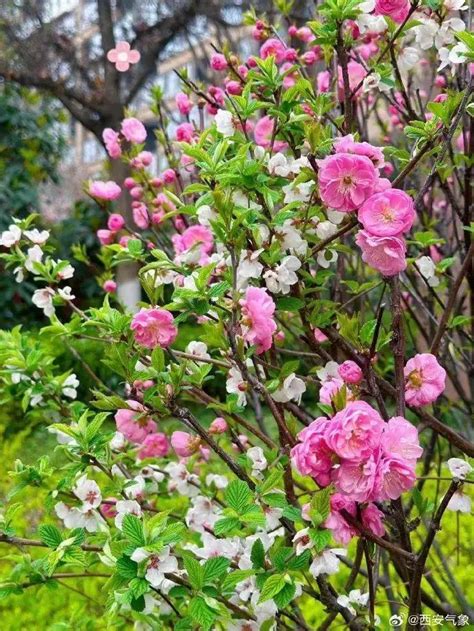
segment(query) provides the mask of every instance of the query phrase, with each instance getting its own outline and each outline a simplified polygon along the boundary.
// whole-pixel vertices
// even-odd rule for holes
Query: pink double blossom
[[[338,372],[343,381],[348,384],[359,384],[363,378],[363,374],[361,369],[355,362],[351,360],[347,360],[341,364],[338,368]]]
[[[407,0],[376,0],[375,9],[374,13],[377,15],[384,15],[388,16],[397,23],[402,23],[408,15],[410,8],[410,2]]]
[[[384,427],[384,423],[378,412],[367,403],[363,401],[355,401],[350,403],[333,417],[327,432],[326,439],[329,447],[340,457],[351,460],[360,461],[370,456],[372,452],[379,444]]]
[[[445,388],[446,372],[443,367],[439,364],[435,356],[429,353],[417,354],[412,358],[408,360],[404,368],[405,382],[405,398],[408,405],[416,407],[427,405],[433,402],[441,395]]]
[[[334,143],[334,149],[336,153],[347,153],[361,155],[368,157],[373,163],[375,167],[381,169],[384,165],[384,160],[385,162],[383,151],[379,148],[367,142],[355,142],[352,133],[345,136],[337,138]]]
[[[372,235],[382,237],[390,237],[399,236],[411,229],[416,215],[413,201],[411,197],[401,190],[392,188],[373,195],[367,199],[358,211],[358,219],[363,225],[365,230]]]
[[[178,332],[171,313],[165,309],[153,308],[141,309],[138,313],[134,315],[130,328],[134,331],[135,340],[141,345],[147,348],[154,348],[158,346],[162,348],[166,348],[172,344],[176,338]]]
[[[198,451],[200,446],[200,437],[191,435],[187,432],[179,431],[174,431],[171,437],[171,444],[177,455],[181,457],[188,457],[192,455]]]
[[[200,225],[195,225],[188,228],[181,234],[176,234],[172,236],[172,241],[176,255],[188,263],[203,265],[207,264],[209,260],[209,256],[213,247],[213,236],[211,231],[206,226]]]
[[[393,276],[405,269],[407,264],[405,256],[406,252],[406,245],[404,240],[399,237],[379,237],[369,234],[366,230],[361,230],[357,233],[355,241],[357,245],[361,248],[363,261],[387,277]]]
[[[330,208],[344,212],[348,212],[358,209],[374,192],[378,174],[372,162],[368,157],[349,153],[338,153],[318,161],[319,170],[318,174],[320,194],[323,203]]]
[[[195,131],[194,126],[190,123],[183,123],[178,125],[175,132],[175,137],[177,141],[191,143],[195,136]]]
[[[264,288],[250,287],[246,291],[245,298],[240,301],[242,309],[242,326],[244,339],[251,345],[256,345],[258,354],[268,350],[272,346],[273,336],[277,328],[277,326],[273,318],[275,310],[275,303]]]
[[[137,455],[140,460],[147,458],[165,457],[168,454],[170,445],[168,439],[164,433],[150,433],[145,438],[142,444],[142,446]]]
[[[182,115],[186,116],[192,111],[193,104],[188,95],[180,91],[175,98],[176,105],[179,111]]]
[[[294,446],[291,451],[291,457],[294,466],[301,475],[308,475],[314,478],[321,487],[327,486],[331,480],[331,470],[333,463],[333,453],[328,446],[325,437],[330,421],[324,417],[319,417],[306,428],[298,434],[299,443]]]
[[[110,128],[106,128],[103,132],[102,136],[107,152],[112,159],[116,159],[120,157],[122,153],[120,142],[120,137],[119,133]]]
[[[107,201],[111,201],[116,199],[120,196],[121,192],[121,188],[115,182],[111,181],[95,181],[90,183],[89,188],[89,194],[93,197],[97,199],[101,199]]]
[[[285,59],[286,46],[279,39],[275,38],[268,38],[263,44],[260,49],[260,56],[263,60],[269,57],[269,56],[273,56],[277,64],[282,63]]]
[[[123,216],[117,213],[112,213],[109,217],[107,222],[107,226],[110,231],[116,232],[122,229],[125,224],[125,220]]]
[[[128,409],[119,409],[114,416],[116,422],[117,430],[123,434],[130,442],[141,444],[149,434],[156,432],[156,423],[146,415],[146,410],[138,401],[132,400],[127,400]]]
[[[357,511],[356,505],[354,501],[350,500],[339,493],[336,493],[330,497],[330,513],[323,526],[331,530],[334,540],[344,545],[348,544],[352,538],[358,534],[356,528],[350,524],[346,520],[342,515],[340,511],[344,510],[355,518]]]
[[[121,131],[126,140],[133,144],[140,144],[145,142],[147,135],[146,129],[142,122],[137,119],[133,117],[129,117],[124,119],[121,124]]]

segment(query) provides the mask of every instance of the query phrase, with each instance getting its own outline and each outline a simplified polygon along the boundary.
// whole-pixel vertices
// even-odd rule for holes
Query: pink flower
[[[414,486],[416,479],[415,469],[414,464],[395,455],[386,455],[381,457],[378,463],[376,476],[376,480],[373,499],[377,501],[382,501],[390,499],[398,499],[402,493],[407,491]]]
[[[136,118],[131,117],[123,120],[121,124],[121,130],[123,135],[130,143],[135,144],[140,144],[146,141],[147,134],[146,129],[144,125]]]
[[[117,430],[123,434],[129,441],[139,444],[145,440],[146,436],[155,432],[157,427],[155,422],[146,415],[146,409],[138,402],[134,400],[126,400],[130,409],[119,409],[114,416],[116,422]]]
[[[198,436],[194,436],[186,432],[180,431],[174,431],[171,437],[171,444],[177,455],[181,457],[188,457],[195,453],[199,449],[200,443],[200,439]]]
[[[166,456],[169,450],[169,441],[164,433],[153,433],[147,435],[143,442],[142,446],[137,455],[140,460],[147,458],[162,457]]]
[[[175,97],[175,101],[179,111],[183,115],[188,115],[193,107],[192,101],[189,99],[188,95],[180,91]]]
[[[196,225],[188,228],[181,234],[177,234],[173,235],[172,240],[176,255],[190,264],[197,264],[204,265],[208,263],[210,253],[213,247],[213,236],[211,231],[206,226],[200,225]]]
[[[336,153],[347,153],[367,156],[373,163],[375,167],[380,168],[384,166],[384,155],[382,151],[379,147],[376,147],[367,142],[355,142],[352,133],[334,140],[334,149]]]
[[[119,41],[114,49],[109,50],[107,54],[107,59],[111,62],[115,64],[116,69],[120,72],[124,72],[128,70],[131,64],[135,64],[139,62],[141,56],[138,50],[131,50],[130,44],[125,41]]]
[[[270,148],[272,141],[274,126],[274,120],[268,116],[264,116],[257,121],[253,131],[256,144],[265,148]],[[279,141],[274,141],[273,147],[275,151],[279,151],[286,147],[286,143]]]
[[[378,509],[375,504],[371,503],[361,510],[361,519],[363,526],[369,530],[374,534],[381,537],[385,534],[385,528],[383,523],[384,513]]]
[[[375,484],[376,482],[377,460],[373,453],[367,459],[355,461],[349,460],[343,460],[339,467],[334,472],[333,479],[337,490],[351,500],[358,502],[365,502],[372,498]]]
[[[326,439],[329,447],[340,457],[351,460],[360,461],[369,457],[374,449],[378,447],[384,427],[384,423],[377,411],[364,401],[355,401],[350,403],[333,417],[328,428]]]
[[[394,455],[414,464],[417,459],[421,457],[423,450],[419,443],[418,432],[416,428],[408,421],[404,417],[392,417],[386,424],[381,440],[381,445],[385,453]]]
[[[117,285],[115,281],[109,279],[104,282],[103,287],[104,291],[108,293],[115,293],[116,289],[117,289]]]
[[[117,199],[121,193],[121,188],[115,182],[111,181],[94,181],[90,183],[89,189],[89,193],[93,198],[109,201]]]
[[[396,237],[378,237],[370,235],[367,231],[362,230],[357,233],[355,241],[362,251],[362,260],[385,276],[392,276],[402,271],[406,268],[406,258],[405,260],[406,248],[405,242],[402,238]]]
[[[315,328],[313,332],[315,341],[319,343],[323,343],[328,340],[328,338],[319,328]]]
[[[134,331],[135,339],[139,344],[147,348],[154,348],[158,346],[162,348],[166,348],[174,342],[178,332],[171,313],[163,309],[155,308],[141,309],[138,313],[134,315],[130,328]]]
[[[224,418],[220,417],[216,417],[212,422],[209,427],[209,432],[212,434],[221,434],[228,430],[228,425]]]
[[[358,212],[358,219],[363,225],[366,231],[372,235],[383,237],[399,236],[411,229],[416,215],[412,198],[404,192],[398,189],[390,189],[386,191],[374,194],[362,205]]]
[[[318,175],[321,199],[326,206],[344,212],[349,212],[355,210],[363,204],[365,200],[373,194],[378,176],[377,172],[371,160],[365,156],[356,155],[348,153],[338,153],[318,161],[319,169]]]
[[[195,132],[194,127],[191,123],[183,123],[178,125],[175,132],[175,137],[177,141],[191,143],[194,137]]]
[[[367,72],[360,63],[354,61],[350,61],[347,65],[349,82],[349,89],[351,93],[356,89],[367,76]],[[338,66],[338,97],[341,102],[344,100],[344,83],[343,74],[341,66]],[[354,98],[360,93],[361,88],[359,88],[358,92],[355,93]]]
[[[267,350],[272,346],[272,337],[277,328],[273,315],[275,311],[275,304],[265,289],[253,287],[249,287],[246,291],[245,298],[239,301],[242,307],[242,320],[243,338],[250,344],[257,346],[257,355]]]
[[[149,217],[147,208],[145,204],[140,203],[135,207],[134,207],[132,211],[133,217],[135,223],[140,229],[144,230],[149,227]]]
[[[176,173],[174,169],[168,168],[170,169],[166,169],[162,174],[162,177],[165,183],[170,184],[171,184],[176,181],[177,178]]]
[[[334,540],[344,545],[348,544],[352,538],[358,534],[358,531],[346,521],[339,511],[344,510],[355,517],[357,511],[355,502],[350,500],[339,493],[335,493],[330,499],[331,511],[329,516],[326,520],[323,525],[331,530]]]
[[[225,57],[223,54],[215,53],[211,55],[210,64],[212,69],[217,71],[221,71],[227,69],[228,65]]]
[[[303,26],[298,29],[296,33],[296,37],[302,41],[306,43],[308,43],[314,40],[315,36],[309,27],[305,26]]]
[[[424,353],[416,355],[407,362],[404,369],[405,380],[405,397],[408,404],[415,407],[422,406],[432,403],[441,395],[445,388],[446,372],[438,362],[435,356],[429,353]]]
[[[110,230],[115,232],[120,230],[124,227],[125,223],[125,220],[123,216],[119,214],[115,213],[114,213],[109,216],[108,220],[107,225],[109,229]]]
[[[330,81],[331,76],[329,71],[325,70],[318,73],[316,80],[317,84],[317,91],[320,93],[326,93],[329,91]]]
[[[260,49],[260,56],[263,60],[270,56],[274,57],[277,64],[282,63],[285,59],[285,55],[286,47],[279,39],[275,38],[270,38],[264,42]]]
[[[119,138],[119,133],[110,128],[106,128],[103,132],[102,137],[107,151],[109,155],[113,160],[120,157],[122,153]]]
[[[301,441],[292,448],[291,455],[293,465],[301,475],[308,475],[314,478],[319,485],[323,487],[330,483],[330,475],[333,454],[327,444],[325,437],[330,421],[323,417],[319,417],[306,428],[298,434],[298,440]]]
[[[407,0],[376,0],[375,11],[373,12],[377,15],[387,15],[393,20],[398,23],[402,23],[408,15],[410,7],[410,2]]]
[[[352,384],[358,384],[363,380],[363,374],[361,369],[354,361],[348,360],[340,365],[338,369],[338,373],[345,383]]]
[[[335,395],[339,392],[344,385],[343,380],[336,377],[330,377],[322,382],[321,387],[319,391],[319,398],[320,402],[327,405],[331,405],[332,400]]]
[[[114,241],[114,234],[112,231],[104,229],[99,229],[97,232],[97,236],[102,246],[103,245],[109,245],[113,243]]]

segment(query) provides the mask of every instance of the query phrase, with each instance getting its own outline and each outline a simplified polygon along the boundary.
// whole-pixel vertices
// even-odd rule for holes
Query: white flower
[[[237,270],[237,283],[239,289],[244,287],[248,279],[253,278],[258,278],[261,276],[263,269],[263,265],[258,260],[259,255],[263,252],[263,248],[253,251],[242,250],[240,255],[240,259]]]
[[[233,116],[231,112],[223,109],[219,109],[215,117],[216,129],[220,133],[225,137],[229,137],[234,135],[235,128],[233,121]]]
[[[346,216],[346,213],[330,209],[327,210],[327,215],[330,222],[334,224],[339,225],[343,220]]]
[[[58,291],[58,295],[64,300],[68,302],[71,301],[75,299],[75,295],[71,294],[72,290],[70,286],[66,286],[63,288],[59,288]]]
[[[301,555],[304,551],[313,547],[314,543],[312,539],[309,534],[309,528],[304,528],[296,533],[292,540],[296,547],[296,554],[297,556]]]
[[[256,203],[249,198],[241,189],[234,191],[232,196],[232,200],[235,205],[241,207],[251,210],[261,210],[262,206]]]
[[[314,578],[318,577],[321,574],[333,575],[339,571],[340,560],[338,556],[342,556],[346,554],[346,549],[336,549],[329,549],[324,551],[319,555],[314,558],[312,563],[308,569]]]
[[[20,241],[22,232],[20,228],[15,224],[11,224],[7,230],[0,234],[0,246],[3,246],[9,248],[11,247]]]
[[[132,500],[143,496],[145,489],[146,484],[144,479],[142,475],[138,475],[128,483],[124,489],[124,492],[127,497]]]
[[[124,517],[128,514],[132,514],[138,517],[142,516],[141,508],[139,504],[136,500],[120,500],[116,502],[115,507],[116,513],[114,521],[117,528],[121,531]]]
[[[469,51],[465,43],[460,43],[451,48],[449,55],[449,60],[454,64],[458,64],[466,62],[466,53]]]
[[[35,268],[35,264],[41,262],[43,256],[43,252],[39,244],[27,249],[27,257],[24,264],[25,268],[32,273],[36,271]]]
[[[207,529],[211,529],[219,518],[220,514],[220,509],[214,505],[210,499],[204,496],[198,495],[191,500],[192,507],[187,512],[185,520],[189,528],[197,532],[205,532]]]
[[[281,188],[285,194],[284,201],[285,205],[295,201],[306,202],[310,200],[313,188],[315,183],[313,180],[311,180],[297,184],[293,182]]]
[[[43,402],[43,398],[42,394],[33,394],[31,398],[29,402],[29,403],[31,407],[35,407],[42,403]]]
[[[291,219],[287,219],[282,226],[275,227],[275,232],[278,237],[278,239],[281,243],[282,250],[287,250],[296,255],[305,255],[308,247],[307,241],[302,238],[300,233],[293,225]]]
[[[278,175],[283,177],[287,177],[291,173],[291,169],[288,163],[287,159],[285,155],[279,152],[278,152],[272,156],[268,162],[267,168],[270,174]]]
[[[383,15],[373,15],[365,11],[357,18],[356,22],[360,30],[361,34],[371,33],[372,34],[378,34],[382,33],[387,30],[387,23]],[[363,4],[369,4],[368,2]]]
[[[89,532],[95,532],[100,529],[101,525],[105,525],[104,521],[100,514],[95,510],[90,509],[86,510],[81,509],[83,516],[84,521],[82,526]]]
[[[67,264],[66,266],[59,271],[58,276],[59,279],[64,280],[72,278],[74,275],[74,269],[71,264]],[[59,261],[56,263],[60,263],[63,261]]]
[[[318,252],[317,257],[317,261],[320,267],[327,269],[332,263],[336,262],[338,258],[338,253],[334,250],[330,250],[329,249]]]
[[[268,464],[263,452],[262,448],[256,446],[252,447],[246,451],[246,454],[252,463],[252,475],[255,475],[267,468]]]
[[[56,503],[54,508],[57,516],[63,521],[65,527],[69,529],[78,528],[84,527],[85,523],[85,518],[83,513],[79,509],[75,507],[71,507],[67,506],[64,502]]]
[[[32,301],[34,305],[43,310],[44,314],[48,317],[50,317],[54,314],[55,310],[53,303],[53,298],[55,294],[54,290],[49,287],[44,288],[36,290],[32,297]]]
[[[418,46],[423,50],[427,50],[433,46],[435,36],[439,30],[439,26],[433,20],[427,19],[418,18],[418,20],[422,24],[419,24],[412,29],[415,34],[415,39]]]
[[[290,292],[291,286],[298,282],[298,277],[295,272],[301,267],[301,262],[297,257],[290,255],[283,258],[280,264],[274,270],[269,270],[263,275],[268,289],[273,293],[280,293],[287,294]]]
[[[428,256],[423,256],[416,261],[416,265],[422,276],[426,279],[428,283],[431,287],[435,287],[439,285],[439,279],[436,275],[436,268],[435,264],[432,259]]]
[[[473,469],[469,463],[463,459],[459,458],[450,458],[447,463],[449,470],[453,477],[460,479],[465,479],[468,474],[472,472]]]
[[[286,377],[281,387],[271,394],[274,401],[285,403],[293,400],[300,404],[302,395],[306,390],[306,386],[303,380],[295,376],[295,373],[292,373]]]
[[[376,2],[376,0],[366,0],[358,4],[358,8],[362,13],[366,13],[368,14],[372,12],[375,8]]]
[[[202,559],[207,559],[216,556],[224,556],[233,560],[237,560],[241,557],[242,551],[242,547],[240,539],[237,537],[222,539],[218,539],[206,531],[201,533],[200,538],[201,536],[202,547],[199,547],[195,544],[190,543],[184,545],[185,549],[191,550],[196,556]]]
[[[165,284],[170,284],[174,282],[178,276],[177,272],[163,268],[157,268],[155,269],[149,270],[143,274],[143,277],[147,279],[147,281],[151,282],[155,288],[159,287]]]
[[[211,357],[207,351],[207,346],[205,343],[197,341],[191,341],[186,348],[186,353],[193,355],[199,358],[205,359],[209,359]]]
[[[400,71],[405,72],[410,70],[415,67],[418,62],[420,58],[420,54],[417,48],[411,47],[403,47],[398,57],[398,64]]]
[[[24,278],[24,271],[22,267],[18,266],[13,271],[13,273],[15,277],[15,281],[18,283],[19,283],[23,282]]]
[[[96,508],[100,505],[102,498],[100,489],[94,480],[90,480],[84,475],[77,480],[76,485],[73,490],[73,492],[79,499],[83,501],[83,507],[84,511]]]
[[[126,444],[126,440],[124,435],[120,432],[116,431],[118,432],[115,432],[112,438],[109,443],[111,449],[116,450],[121,450],[124,446]]]
[[[465,494],[460,491],[458,491],[453,494],[447,506],[447,509],[464,513],[471,513],[471,498]]]
[[[41,245],[45,243],[48,239],[50,235],[50,232],[46,230],[40,231],[35,228],[34,229],[25,231],[24,234],[30,241],[36,244]]]
[[[334,361],[330,361],[326,363],[324,367],[317,369],[316,373],[321,382],[325,382],[334,378],[339,378],[339,371],[338,373],[339,364]]]
[[[444,0],[443,4],[445,8],[449,11],[467,10],[468,6],[469,5],[465,4],[464,0]]]
[[[210,226],[212,221],[218,220],[218,213],[212,209],[209,205],[201,205],[197,210],[197,216],[198,220],[201,225]]]
[[[332,237],[337,231],[337,226],[330,221],[322,221],[317,225],[316,232],[317,235],[320,239],[325,240]]]
[[[222,489],[227,487],[229,482],[226,476],[217,474],[210,473],[206,476],[205,480],[206,486],[211,486],[211,483],[215,485],[217,489]]]
[[[184,464],[180,463],[171,462],[166,465],[165,470],[168,474],[170,478],[168,484],[168,491],[172,492],[176,491],[181,495],[189,497],[195,496],[199,494],[199,479],[196,475],[189,472]]]
[[[159,554],[151,553],[141,548],[136,549],[131,556],[132,561],[139,563],[147,559],[147,566],[145,578],[153,587],[162,589],[165,582],[169,589],[171,581],[166,578],[165,573],[172,573],[178,570],[178,563],[176,558],[170,554],[170,546],[165,546]]]
[[[355,589],[350,592],[348,596],[342,595],[337,598],[337,603],[346,608],[355,616],[356,612],[352,604],[355,604],[363,607],[366,606],[369,598],[369,593],[362,594],[359,589]]]
[[[237,367],[231,367],[228,373],[226,384],[226,391],[230,394],[238,394],[238,405],[242,407],[246,406],[247,402],[246,397],[247,384],[244,380],[240,371]]]
[[[77,388],[80,384],[79,380],[78,380],[76,375],[73,373],[68,376],[65,380],[62,385],[62,394],[67,397],[73,399],[77,398]]]

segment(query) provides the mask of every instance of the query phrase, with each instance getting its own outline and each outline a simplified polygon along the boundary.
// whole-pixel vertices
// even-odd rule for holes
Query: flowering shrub
[[[130,171],[124,182],[94,181],[86,189],[104,211],[104,227],[97,232],[102,249],[104,301],[100,308],[79,309],[67,281],[75,272],[68,261],[55,260],[46,232],[34,227],[35,217],[17,221],[0,236],[4,259],[20,283],[27,277],[37,281],[32,303],[49,319],[37,339],[18,329],[2,334],[0,373],[6,387],[24,406],[47,410],[62,459],[43,458],[37,465],[15,464],[13,496],[30,484],[44,493],[47,511],[34,540],[16,532],[14,514],[20,505],[5,506],[0,542],[45,548],[34,561],[18,552],[18,564],[2,587],[4,596],[69,577],[104,577],[104,614],[113,626],[136,623],[149,628],[212,629],[328,628],[340,618],[349,629],[387,628],[388,615],[407,614],[409,628],[420,628],[424,608],[465,622],[472,613],[451,570],[447,579],[455,596],[446,595],[429,555],[446,510],[469,512],[468,486],[474,447],[466,435],[472,396],[465,376],[472,368],[472,316],[464,296],[472,289],[472,81],[473,39],[465,30],[461,3],[326,1],[314,21],[299,28],[289,23],[288,33],[249,15],[259,54],[243,59],[227,50],[216,52],[209,62],[219,79],[216,85],[201,86],[185,77],[175,105],[182,122],[173,130],[165,117],[159,91],[153,90],[154,108],[161,125],[157,135],[170,165],[159,177],[150,174],[151,154],[143,149],[147,130],[137,118],[126,116],[119,130],[105,130],[103,140],[111,159],[124,161]],[[79,382],[74,372],[61,373],[40,340],[66,345],[83,366],[75,341],[84,338],[101,346],[113,388],[85,364],[96,386],[89,396],[77,397]],[[126,313],[115,298],[114,268],[128,261],[137,263],[145,299],[135,314]],[[113,203],[122,197],[132,206],[133,223],[126,222]],[[442,66],[431,86],[419,70],[433,64]],[[338,580],[341,563],[353,568],[345,584]],[[436,551],[448,572],[450,560],[437,543]],[[436,491],[426,481],[437,479]]]

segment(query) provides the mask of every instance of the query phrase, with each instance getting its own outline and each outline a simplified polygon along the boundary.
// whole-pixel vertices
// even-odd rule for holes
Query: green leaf
[[[302,519],[301,516],[301,510],[296,507],[289,505],[287,505],[283,510],[283,517],[284,517],[292,521],[298,521]]]
[[[226,576],[223,582],[221,587],[223,592],[232,592],[235,590],[235,586],[242,581],[255,574],[254,570],[249,569],[247,570],[237,570],[232,572]]]
[[[301,299],[290,297],[282,297],[277,300],[277,309],[280,311],[298,312],[306,305]]]
[[[273,598],[275,602],[279,609],[285,608],[291,601],[294,597],[296,592],[296,586],[292,583],[286,583],[283,587]]]
[[[255,526],[264,526],[266,522],[265,516],[260,506],[256,505],[251,505],[241,516],[241,521],[247,524]]]
[[[311,500],[309,513],[314,525],[318,526],[326,520],[330,512],[330,505],[331,487],[327,487],[314,494]]]
[[[248,506],[252,502],[253,496],[251,490],[246,482],[239,480],[235,480],[229,484],[224,494],[224,498],[228,505],[240,515]]]
[[[206,584],[213,581],[218,578],[226,572],[230,564],[230,560],[223,557],[219,556],[217,557],[213,557],[207,560],[204,565],[204,583]]]
[[[41,525],[38,530],[41,541],[49,547],[54,549],[58,547],[62,542],[62,537],[61,533],[57,527],[53,525]]]
[[[316,552],[320,552],[324,550],[330,541],[331,539],[331,534],[329,530],[325,529],[319,529],[315,530],[310,528],[310,536],[315,545]]]
[[[252,547],[250,556],[254,569],[265,568],[265,551],[262,543],[260,539],[256,539]]]
[[[123,533],[130,542],[137,546],[142,546],[146,545],[145,535],[144,534],[143,525],[140,519],[136,516],[131,514],[126,514],[123,520],[122,529]]]
[[[134,599],[138,599],[141,595],[142,596],[149,591],[150,587],[149,583],[145,578],[136,578],[132,579],[129,585],[129,588],[132,594]]]
[[[210,629],[212,626],[216,618],[216,613],[206,602],[203,597],[197,596],[191,600],[189,607],[189,614],[195,621],[201,625],[203,629]]]
[[[257,490],[259,494],[264,494],[274,488],[278,488],[280,483],[283,476],[283,471],[277,468],[273,468],[269,474],[263,482],[258,486]]]
[[[175,522],[170,524],[160,533],[159,538],[160,542],[167,546],[169,544],[174,545],[180,541],[181,541],[186,528],[184,524],[179,522]]]
[[[188,575],[189,582],[193,588],[197,589],[201,589],[204,583],[204,568],[192,555],[183,553],[183,559],[184,567]]]
[[[260,596],[258,603],[262,603],[267,601],[272,598],[282,590],[286,583],[284,575],[280,574],[274,574],[269,577],[265,582],[262,588]]]
[[[240,522],[237,518],[233,517],[226,517],[217,521],[214,526],[214,534],[219,536],[227,533],[235,529],[240,527]]]
[[[137,573],[138,564],[132,560],[128,557],[123,555],[124,556],[119,557],[116,564],[116,568],[117,572],[122,578],[130,580],[136,577]]]

